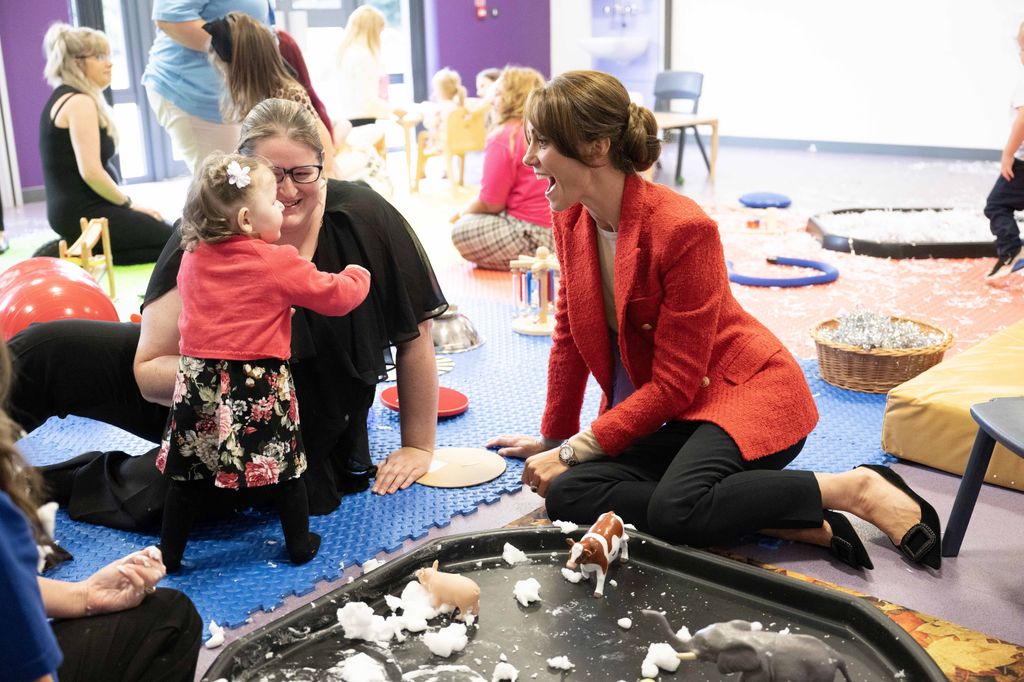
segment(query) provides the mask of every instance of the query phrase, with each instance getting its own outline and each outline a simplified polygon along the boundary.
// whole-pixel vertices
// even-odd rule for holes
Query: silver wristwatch
[[[576,456],[575,451],[568,439],[562,442],[559,448],[559,459],[561,463],[568,467],[572,467],[579,463],[579,461]]]

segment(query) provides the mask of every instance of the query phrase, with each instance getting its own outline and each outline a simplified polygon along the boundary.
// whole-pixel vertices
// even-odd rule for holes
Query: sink
[[[612,59],[624,63],[630,62],[644,54],[649,43],[648,39],[643,37],[623,36],[595,36],[579,40],[579,45],[594,57],[604,59]]]

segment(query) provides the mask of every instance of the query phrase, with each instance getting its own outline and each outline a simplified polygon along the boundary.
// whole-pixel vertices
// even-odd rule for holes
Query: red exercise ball
[[[15,282],[30,277],[36,277],[49,273],[60,273],[71,279],[92,282],[92,278],[81,268],[69,262],[54,257],[33,257],[17,263],[0,273],[0,296]]]
[[[118,321],[118,314],[111,300],[96,283],[86,276],[85,280],[56,272],[37,271],[16,280],[0,293],[0,328],[6,341],[33,322],[43,322],[67,318]]]

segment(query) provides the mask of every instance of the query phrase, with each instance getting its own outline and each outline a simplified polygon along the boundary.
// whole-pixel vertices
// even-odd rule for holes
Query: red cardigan
[[[249,236],[237,236],[218,243],[199,243],[194,251],[184,253],[177,277],[183,307],[178,322],[180,334],[179,350],[181,354],[205,359],[248,360],[263,358],[289,359],[291,351],[291,305],[304,307],[325,315],[345,315],[362,303],[369,291],[370,273],[363,268],[352,268],[336,274],[319,271],[313,263],[302,258],[293,246],[270,244]]]
[[[801,368],[779,339],[740,306],[731,293],[717,225],[692,201],[666,188],[629,175],[623,192],[614,268],[614,294],[620,356],[636,391],[613,409],[606,409],[613,390],[613,361],[603,307],[601,277],[595,223],[580,203],[554,215],[554,240],[562,272],[549,365],[547,400],[540,432],[548,438],[565,439],[577,433],[588,374],[593,374],[604,392],[600,413],[591,427],[604,452],[614,457],[640,437],[651,434],[668,421],[708,421],[721,427],[736,441],[744,459],[751,460],[777,452],[804,438],[817,423],[817,410]]]

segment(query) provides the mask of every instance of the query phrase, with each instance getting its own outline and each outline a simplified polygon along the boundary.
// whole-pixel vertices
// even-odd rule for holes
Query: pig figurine
[[[596,588],[594,594],[596,598],[602,597],[604,584],[609,564],[618,558],[621,550],[622,561],[628,560],[628,537],[625,532],[623,520],[613,512],[609,511],[601,515],[579,542],[574,542],[571,538],[567,540],[570,548],[570,552],[566,567],[572,570],[578,567],[581,573],[589,579],[589,574],[597,574]]]
[[[442,604],[453,605],[459,610],[456,619],[463,620],[468,612],[477,617],[479,609],[480,588],[473,580],[465,576],[451,573],[442,572],[438,570],[439,561],[435,560],[431,568],[422,568],[416,571],[416,577],[431,596],[431,606],[436,609]]]

